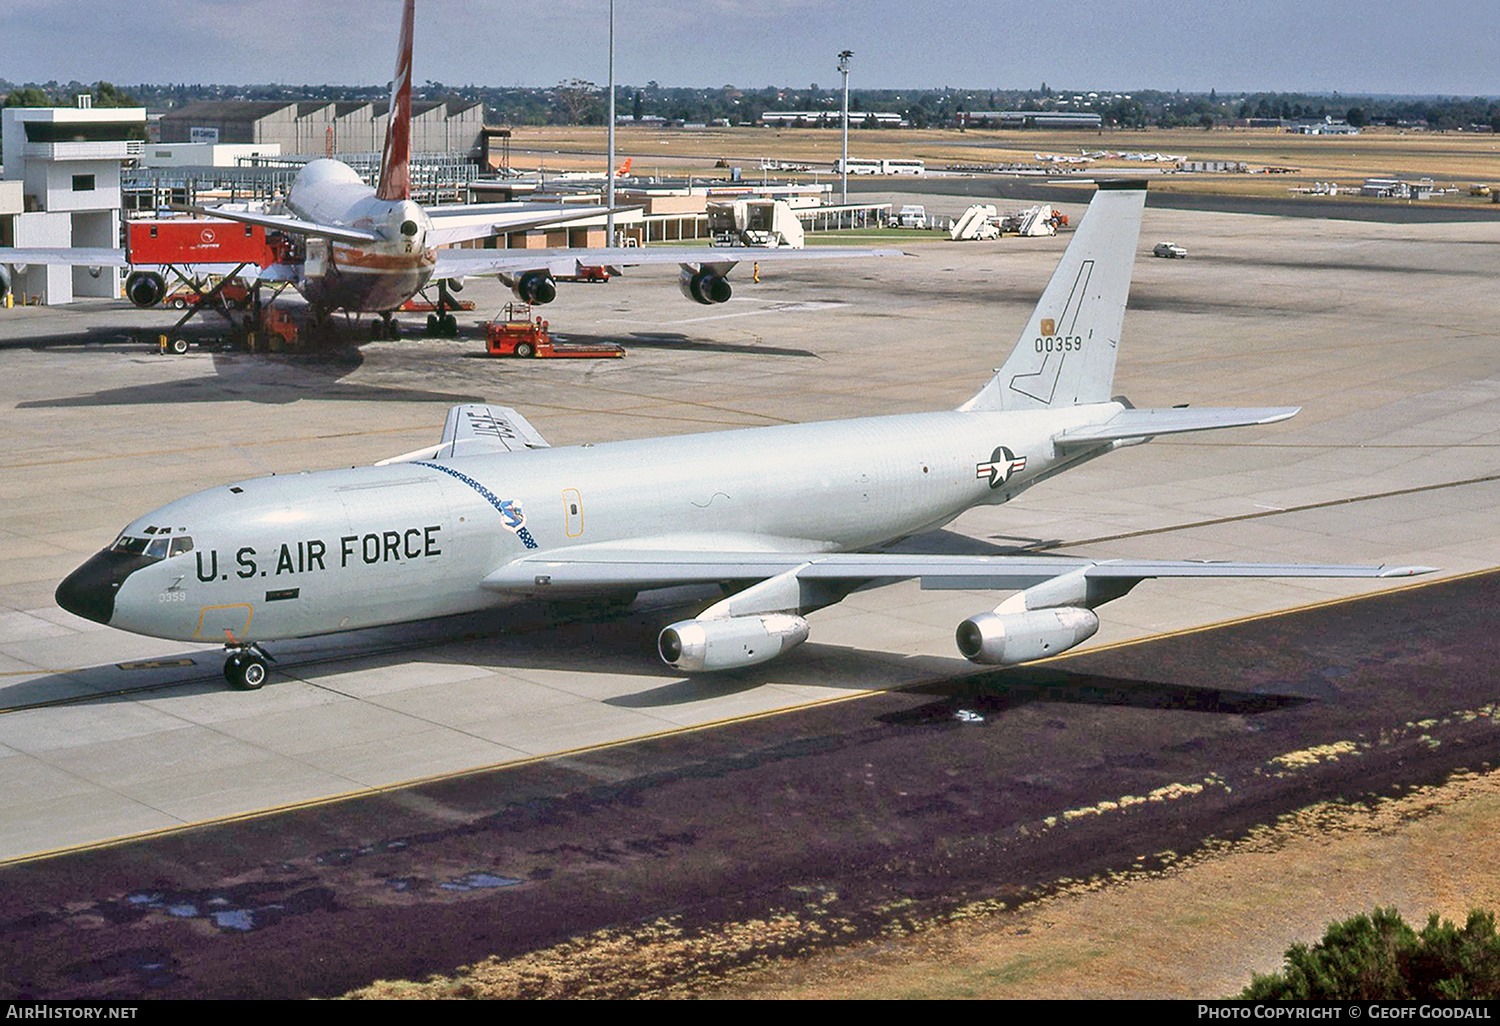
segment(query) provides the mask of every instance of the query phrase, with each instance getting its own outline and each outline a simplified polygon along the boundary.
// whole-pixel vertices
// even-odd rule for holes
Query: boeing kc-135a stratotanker
[[[239,687],[256,688],[266,680],[265,642],[482,610],[525,599],[621,599],[646,590],[686,584],[719,584],[728,597],[661,632],[658,651],[667,664],[686,673],[752,666],[785,653],[809,637],[805,615],[873,582],[916,577],[928,588],[1013,590],[1015,594],[957,625],[957,647],[971,661],[1005,666],[1059,653],[1091,637],[1099,626],[1096,608],[1152,577],[1396,577],[1426,572],[1424,567],[1089,559],[1039,556],[923,555],[877,551],[884,543],[936,529],[976,505],[1001,504],[1035,484],[1123,446],[1174,433],[1272,423],[1294,416],[1296,408],[1136,409],[1110,393],[1146,193],[1144,182],[1102,183],[1011,355],[982,389],[956,410],[552,448],[518,412],[502,407],[469,404],[452,408],[439,444],[368,467],[247,480],[197,493],[142,516],[58,586],[57,603],[75,614],[133,632],[184,641],[224,641],[229,652],[225,675]]]
[[[740,262],[900,256],[900,250],[823,247],[803,249],[648,247],[644,248],[492,249],[451,248],[455,243],[495,237],[530,228],[560,226],[609,212],[608,207],[533,203],[422,206],[411,199],[410,160],[414,0],[405,0],[397,61],[377,186],[372,190],[348,164],[329,158],[310,161],[297,174],[284,201],[286,213],[268,213],[225,206],[190,208],[196,213],[263,227],[302,239],[300,255],[245,272],[263,283],[289,282],[306,297],[318,322],[336,310],[381,314],[375,337],[393,336],[391,313],[433,281],[440,282],[439,317],[450,334],[457,326],[445,313],[447,288],[470,276],[497,275],[525,303],[546,304],[556,297],[556,278],[581,276],[590,268],[678,263],[682,268],[678,283],[685,296],[706,305],[726,302],[733,292],[726,275]],[[5,265],[64,264],[87,266],[129,266],[126,252],[112,249],[20,249],[0,247],[0,296],[9,283]],[[138,306],[152,307],[165,296],[166,282],[155,270],[139,270],[126,279],[126,295]]]

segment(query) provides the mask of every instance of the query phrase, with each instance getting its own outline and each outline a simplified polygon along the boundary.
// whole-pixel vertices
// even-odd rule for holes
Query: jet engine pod
[[[745,667],[767,661],[789,650],[807,639],[810,627],[804,618],[789,614],[765,614],[761,615],[704,620],[700,619],[682,621],[669,626],[660,633],[658,645],[660,657],[670,666],[686,673],[707,672]]]
[[[152,307],[161,301],[166,292],[165,281],[159,273],[152,271],[133,271],[126,279],[125,287],[126,295],[135,306],[142,308]]]
[[[516,278],[512,287],[513,294],[519,299],[531,305],[542,305],[552,302],[556,297],[556,284],[551,275],[544,271],[531,271],[523,274]]]
[[[1071,648],[1093,636],[1099,628],[1098,616],[1091,610],[1067,606],[1014,613],[983,613],[961,622],[956,631],[957,645],[963,655],[972,662],[990,665],[1013,665],[1057,654]]]
[[[684,269],[679,276],[679,286],[684,295],[700,304],[711,305],[723,303],[730,299],[732,294],[732,287],[725,277],[710,270],[702,270],[695,272]]]

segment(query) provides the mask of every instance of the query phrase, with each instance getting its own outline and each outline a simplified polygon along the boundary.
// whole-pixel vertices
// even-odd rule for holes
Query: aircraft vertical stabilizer
[[[414,0],[405,0],[397,63],[392,84],[392,94],[376,196],[383,200],[407,200],[411,198],[409,165],[412,110],[411,104]]]
[[[1099,182],[1098,190],[1011,355],[985,388],[962,406],[960,410],[1023,410],[1106,402],[1110,399],[1117,355],[1146,194],[1146,183],[1141,180]]]

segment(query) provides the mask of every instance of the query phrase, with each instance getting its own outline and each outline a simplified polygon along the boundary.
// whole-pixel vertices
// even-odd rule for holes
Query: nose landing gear
[[[262,687],[268,676],[268,661],[273,661],[270,656],[255,643],[245,645],[226,645],[228,655],[223,670],[226,681],[232,686],[241,690],[256,690]]]

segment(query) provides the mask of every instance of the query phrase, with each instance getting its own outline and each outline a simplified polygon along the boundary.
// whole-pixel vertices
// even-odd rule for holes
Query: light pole
[[[614,63],[615,57],[614,34],[614,0],[610,0],[609,7],[608,101],[607,107],[608,127],[608,153],[606,171],[606,180],[607,232],[606,245],[612,247],[616,244],[614,212],[615,200],[615,177],[614,173],[615,151],[615,80]]]
[[[852,51],[846,50],[840,53],[837,69],[843,77],[842,126],[842,155],[841,170],[842,194],[841,205],[848,205],[848,137],[849,87],[848,80],[850,59],[854,56]]]

